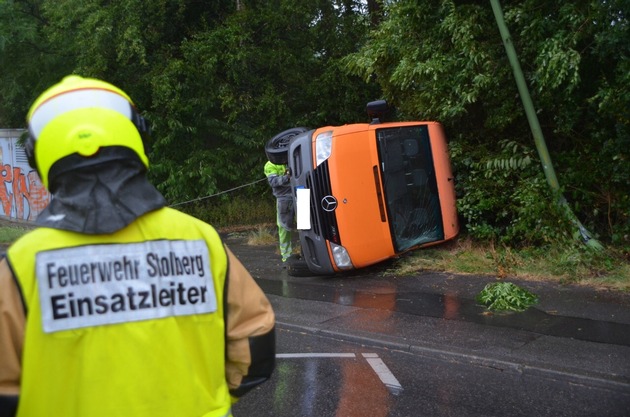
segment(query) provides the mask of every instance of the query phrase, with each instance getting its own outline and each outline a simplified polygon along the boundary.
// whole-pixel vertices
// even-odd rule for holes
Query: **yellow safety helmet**
[[[28,113],[27,118],[29,133],[25,148],[30,165],[37,170],[44,185],[48,190],[51,180],[51,169],[57,162],[71,155],[80,155],[82,161],[92,161],[82,165],[83,166],[98,162],[99,149],[110,147],[124,147],[134,152],[147,169],[149,164],[145,149],[145,137],[150,132],[145,119],[140,116],[129,96],[117,87],[100,80],[71,75],[66,77],[59,83],[46,90],[35,100]]]

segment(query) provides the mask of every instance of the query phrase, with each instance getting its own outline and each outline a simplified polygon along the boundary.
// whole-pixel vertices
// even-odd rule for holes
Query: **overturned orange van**
[[[459,229],[456,207],[455,186],[444,130],[439,122],[425,121],[381,123],[381,119],[388,106],[384,101],[368,103],[367,110],[373,122],[323,127],[292,135],[288,144],[287,160],[297,211],[297,225],[301,247],[301,257],[292,261],[305,263],[310,273],[327,275],[372,265],[410,250],[444,242],[457,236]],[[289,273],[297,276],[301,269],[294,264],[289,264]]]

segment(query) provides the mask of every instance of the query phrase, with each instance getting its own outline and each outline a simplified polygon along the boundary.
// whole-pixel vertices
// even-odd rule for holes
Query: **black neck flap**
[[[166,201],[159,191],[146,179],[146,169],[139,161],[129,160],[111,161],[61,173],[55,180],[55,190],[50,203],[38,216],[36,223],[40,226],[89,234],[108,234],[120,230],[144,214],[165,206]]]

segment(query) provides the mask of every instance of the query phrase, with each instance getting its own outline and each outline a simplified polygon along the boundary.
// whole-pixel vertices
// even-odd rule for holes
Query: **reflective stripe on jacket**
[[[18,416],[172,416],[230,416],[230,398],[225,372],[225,334],[224,295],[228,255],[216,231],[209,225],[172,209],[164,208],[144,215],[120,231],[107,235],[88,235],[46,228],[37,229],[21,238],[8,250],[7,257],[20,289],[27,312]]]

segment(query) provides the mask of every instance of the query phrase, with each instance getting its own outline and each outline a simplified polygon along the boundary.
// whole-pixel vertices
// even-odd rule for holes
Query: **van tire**
[[[293,137],[310,130],[304,127],[295,127],[279,133],[270,139],[265,146],[265,152],[269,161],[277,165],[286,165],[288,161],[288,149],[290,141]]]
[[[303,277],[312,276],[316,275],[308,268],[306,261],[298,254],[292,254],[287,260],[287,271],[288,275],[296,277]]]

